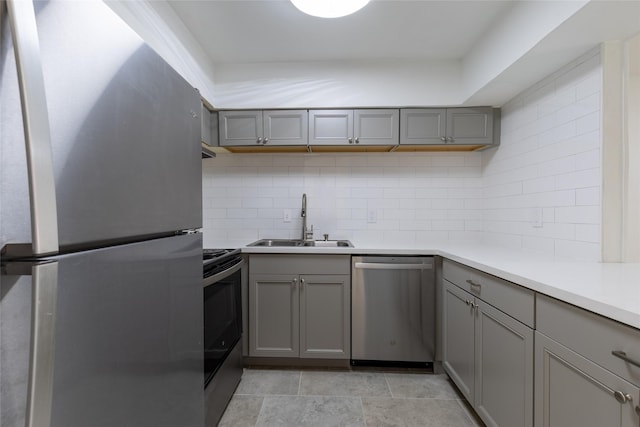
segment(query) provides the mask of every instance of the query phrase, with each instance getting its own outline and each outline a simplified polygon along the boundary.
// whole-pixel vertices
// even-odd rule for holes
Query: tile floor
[[[245,369],[242,379],[219,424],[225,427],[285,427],[376,426],[455,427],[479,427],[483,425],[477,418],[447,376],[412,372],[341,371]]]

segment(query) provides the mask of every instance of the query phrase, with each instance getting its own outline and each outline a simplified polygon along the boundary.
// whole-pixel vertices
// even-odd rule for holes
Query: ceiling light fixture
[[[336,18],[349,15],[361,9],[368,4],[370,0],[290,0],[296,8],[305,13],[312,16],[326,18]]]

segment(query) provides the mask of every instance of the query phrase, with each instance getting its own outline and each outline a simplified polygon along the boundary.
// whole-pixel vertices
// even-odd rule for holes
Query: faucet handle
[[[325,234],[327,233],[323,234],[324,240],[324,241],[328,241],[329,235],[330,234]]]
[[[313,238],[313,225],[311,225],[309,229],[308,227],[305,231],[305,240],[312,240]]]

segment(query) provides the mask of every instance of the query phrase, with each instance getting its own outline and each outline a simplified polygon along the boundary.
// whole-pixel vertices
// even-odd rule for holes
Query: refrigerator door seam
[[[37,256],[55,254],[59,251],[57,208],[50,130],[43,73],[34,8],[32,1],[7,0],[7,9],[13,40],[17,66],[24,127],[30,197],[32,248],[33,254]]]

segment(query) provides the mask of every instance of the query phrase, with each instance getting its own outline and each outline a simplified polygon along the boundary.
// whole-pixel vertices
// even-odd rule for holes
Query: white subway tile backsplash
[[[600,260],[600,227],[601,219],[600,192],[602,178],[600,153],[601,141],[600,131],[602,76],[599,52],[595,50],[554,73],[504,105],[502,109],[503,137],[497,153],[487,152],[483,154],[483,169],[484,241],[496,245],[550,254],[560,259]],[[533,210],[541,209],[543,223],[538,227],[533,220]]]
[[[600,187],[593,187],[591,188],[582,188],[576,190],[576,205],[595,205],[599,206],[601,198],[601,191]]]
[[[500,147],[482,152],[250,154],[223,154],[203,162],[203,206],[205,247],[241,246],[259,238],[299,238],[301,225],[300,211],[302,193],[308,196],[308,223],[313,224],[316,237],[326,232],[333,238],[351,239],[358,247],[435,247],[453,241],[474,241],[551,255],[559,259],[600,260],[601,223],[601,112],[602,72],[598,51],[593,51],[550,75],[504,105],[502,109]],[[284,222],[284,210],[290,210],[291,222]],[[543,216],[541,226],[533,220],[539,215]]]

